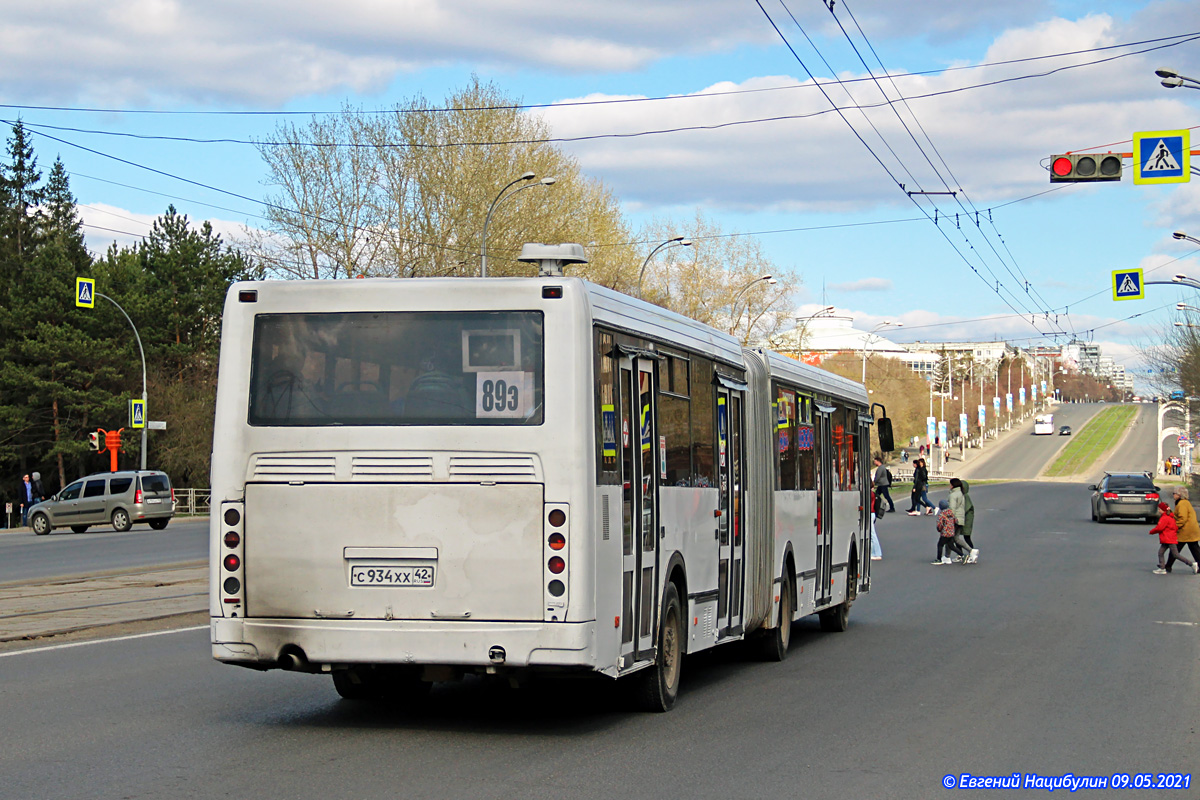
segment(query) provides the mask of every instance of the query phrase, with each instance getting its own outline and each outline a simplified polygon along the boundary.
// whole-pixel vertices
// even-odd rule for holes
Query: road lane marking
[[[208,624],[204,625],[124,636],[61,644],[0,653],[0,658],[79,647],[90,645],[131,640],[184,632],[190,632],[210,628]]]
[[[1195,626],[1200,625],[1200,623],[1195,622],[1181,621],[1156,621],[1156,624],[1170,625],[1191,626]]]

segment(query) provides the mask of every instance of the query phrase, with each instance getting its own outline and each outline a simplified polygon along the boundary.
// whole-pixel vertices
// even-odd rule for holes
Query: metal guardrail
[[[175,516],[206,516],[210,513],[211,499],[211,489],[181,488],[176,487],[175,492]]]

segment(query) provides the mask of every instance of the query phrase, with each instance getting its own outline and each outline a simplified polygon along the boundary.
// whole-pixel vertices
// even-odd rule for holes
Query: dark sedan
[[[1149,473],[1106,473],[1100,483],[1089,487],[1092,492],[1091,499],[1091,517],[1093,521],[1104,522],[1112,518],[1134,518],[1155,519],[1158,515],[1157,507],[1160,500],[1159,487],[1154,484]]]
[[[1059,436],[1068,436],[1072,434],[1072,430],[1070,426],[1065,425],[1060,427],[1059,432]]]

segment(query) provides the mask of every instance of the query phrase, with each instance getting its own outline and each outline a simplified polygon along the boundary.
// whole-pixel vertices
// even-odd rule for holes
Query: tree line
[[[141,397],[141,363],[132,329],[116,307],[97,296],[95,309],[75,307],[75,278],[94,277],[97,291],[117,301],[136,325],[146,353],[149,419],[169,420],[168,430],[149,433],[149,467],[167,470],[176,486],[207,486],[221,311],[228,284],[251,273],[251,263],[238,249],[222,241],[208,223],[196,226],[170,206],[154,223],[148,236],[132,247],[110,246],[103,255],[92,255],[85,246],[82,223],[65,164],[57,157],[44,179],[27,130],[18,121],[7,140],[6,159],[0,166],[0,476],[0,497],[12,501],[21,475],[38,471],[49,493],[77,477],[108,469],[109,455],[89,450],[88,432],[124,428],[121,468],[138,466],[140,438],[128,426],[128,400]]]

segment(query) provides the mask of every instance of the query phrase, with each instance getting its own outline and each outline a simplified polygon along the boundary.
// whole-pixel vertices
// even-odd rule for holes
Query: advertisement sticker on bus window
[[[613,405],[605,403],[602,407],[602,422],[603,444],[602,453],[605,458],[616,456],[616,431],[615,410]]]
[[[475,404],[476,418],[523,418],[528,416],[533,406],[534,373],[513,371],[497,372],[481,372],[476,373],[477,377],[476,400]]]
[[[665,481],[667,478],[667,443],[666,436],[659,436],[660,462],[660,479]]]
[[[717,418],[719,453],[718,467],[725,467],[726,449],[727,413],[725,396],[718,397]]]
[[[651,429],[650,408],[649,404],[643,404],[640,415],[641,437],[641,448],[643,452],[651,450]]]

